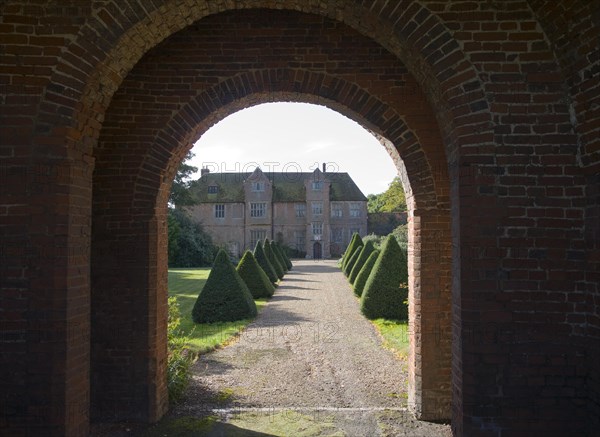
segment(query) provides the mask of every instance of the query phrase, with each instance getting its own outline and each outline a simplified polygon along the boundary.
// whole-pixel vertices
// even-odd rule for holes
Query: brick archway
[[[164,231],[166,201],[171,181],[179,162],[196,139],[215,122],[236,110],[266,101],[299,101],[326,105],[356,120],[381,138],[404,176],[410,205],[411,241],[411,322],[414,333],[411,352],[410,405],[419,418],[445,420],[450,417],[450,248],[449,185],[444,147],[434,115],[415,81],[391,55],[351,29],[324,18],[300,13],[259,11],[243,11],[212,16],[169,38],[140,61],[123,83],[108,111],[95,156],[92,285],[92,333],[122,323],[106,316],[114,300],[106,290],[112,290],[120,296],[126,290],[139,297],[141,307],[151,306],[159,318],[166,287],[165,242],[155,238],[156,229]],[[129,380],[137,386],[150,386],[159,374],[142,374],[136,379],[104,350],[135,348],[143,344],[124,346],[122,336],[113,336],[115,345],[96,344],[92,335],[92,379],[103,391],[92,390],[94,405],[107,405],[110,411],[97,410],[97,415],[130,414],[118,398],[119,384],[110,390],[112,380]],[[263,32],[298,32],[309,25],[311,30],[310,36],[297,37],[268,48],[279,52],[276,60],[269,54],[262,55],[264,41],[251,35]],[[380,61],[365,74],[348,74],[353,62],[367,62],[367,51],[378,54]],[[345,47],[364,47],[363,54],[351,54]],[[222,58],[220,45],[231,48],[227,60]],[[248,68],[247,53],[253,53],[252,69]],[[114,200],[115,185],[119,187],[119,201]],[[156,350],[155,362],[161,362],[160,351]],[[314,56],[322,58],[321,65],[315,65]],[[131,408],[139,412],[144,410],[134,403]],[[138,218],[135,225],[130,224],[132,214]],[[132,272],[132,265],[139,269],[139,277]],[[128,161],[127,167],[119,170],[124,159]],[[147,403],[142,392],[138,401]],[[155,338],[159,346],[165,339]],[[103,373],[95,368],[112,370]]]
[[[475,2],[424,0],[358,2],[331,0],[312,2],[257,0],[221,2],[194,0],[76,2],[9,0],[0,5],[2,111],[0,115],[0,149],[3,203],[0,207],[2,248],[0,308],[2,312],[2,387],[0,431],[17,434],[42,430],[45,435],[87,434],[89,394],[90,263],[109,250],[122,250],[122,246],[108,244],[89,259],[91,235],[138,233],[140,251],[156,258],[163,248],[155,193],[157,182],[165,188],[178,158],[172,149],[156,150],[144,160],[147,151],[126,148],[110,152],[97,143],[101,133],[110,134],[110,112],[137,62],[174,33],[222,12],[261,7],[302,12],[351,28],[394,58],[395,67],[404,66],[429,107],[433,108],[442,142],[432,140],[420,117],[411,119],[402,102],[366,75],[342,78],[389,105],[407,125],[405,142],[386,143],[392,153],[422,153],[424,158],[404,161],[428,163],[435,199],[452,198],[452,355],[453,429],[458,435],[524,432],[541,434],[589,432],[597,427],[600,408],[598,356],[598,164],[598,20],[588,1],[552,2],[546,0]],[[143,364],[135,378],[160,382],[160,322],[163,310],[156,289],[163,279],[158,269],[138,268],[118,285],[129,291],[143,286],[151,293],[129,305],[142,304],[146,316],[136,318],[134,333],[143,338],[132,362]],[[102,208],[102,184],[92,187],[92,172],[97,162],[97,177],[110,178],[110,153],[118,153],[121,185],[114,190],[114,210],[129,208],[131,220],[96,220],[91,230],[92,188],[99,193],[97,208]],[[155,418],[165,409],[162,383],[146,385],[132,394],[143,406],[122,392],[123,403],[139,406],[140,417]],[[374,115],[362,112],[359,101],[341,106],[383,138],[393,139],[397,132],[369,122]],[[445,180],[432,154],[441,143],[445,148],[451,190],[437,182]],[[96,324],[93,336],[96,342],[132,328],[132,324],[120,323],[107,330]],[[353,64],[349,76],[380,58],[371,52],[369,62]],[[430,210],[415,208],[415,223],[430,218]],[[110,284],[110,275],[95,276],[94,285]],[[95,292],[94,311],[102,309],[102,296]],[[428,185],[412,183],[406,168],[406,182],[414,189]],[[447,221],[435,219],[430,226],[446,226]],[[323,61],[316,57],[311,72]],[[218,96],[207,96],[222,107]],[[427,165],[412,168],[427,173]],[[160,138],[150,133],[148,141]]]

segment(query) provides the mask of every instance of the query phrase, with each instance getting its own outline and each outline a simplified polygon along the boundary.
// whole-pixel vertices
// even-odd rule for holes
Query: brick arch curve
[[[373,134],[387,150],[395,164],[405,166],[410,191],[414,197],[415,208],[433,208],[449,204],[447,180],[445,187],[440,177],[434,180],[431,158],[437,164],[445,158],[442,150],[428,150],[428,155],[420,144],[418,131],[411,129],[401,114],[392,107],[355,84],[326,74],[306,72],[302,82],[292,83],[296,70],[261,70],[262,75],[273,77],[277,76],[291,78],[289,83],[254,83],[249,87],[250,79],[255,73],[246,72],[215,85],[181,108],[161,130],[157,132],[154,143],[147,153],[141,168],[150,172],[163,157],[165,149],[172,150],[173,155],[161,179],[168,182],[173,179],[179,163],[197,140],[213,125],[235,112],[253,106],[270,102],[301,102],[325,106],[351,119]],[[236,98],[230,102],[228,97],[209,112],[199,106],[198,102],[207,101],[209,96],[234,94]],[[137,189],[134,199],[142,201],[152,199],[145,188]],[[165,193],[156,198],[156,207],[166,202]],[[339,94],[343,88],[348,94],[343,96]],[[155,183],[162,185],[161,180],[156,179]],[[307,83],[320,85],[309,87]],[[287,91],[292,86],[295,91]],[[142,183],[143,187],[147,187],[147,183]]]
[[[275,7],[270,0],[254,0],[235,3],[203,1],[189,4],[168,0],[161,4],[134,3],[123,9],[111,2],[98,11],[86,10],[85,23],[77,37],[66,49],[57,68],[50,80],[56,87],[46,91],[42,113],[47,122],[41,117],[37,132],[45,137],[57,119],[56,112],[65,105],[69,107],[73,127],[86,132],[90,139],[85,143],[92,146],[99,135],[99,125],[112,98],[123,79],[145,53],[168,37],[196,21],[208,16],[228,11],[260,8],[296,11],[324,16],[341,22],[374,40],[396,55],[408,66],[426,93],[431,104],[437,108],[441,127],[444,131],[447,147],[456,147],[460,142],[454,130],[461,125],[451,113],[459,99],[462,106],[483,104],[484,94],[475,70],[450,31],[423,1],[386,2],[369,7],[353,3],[341,3],[331,0],[316,3],[282,0]],[[86,50],[94,54],[92,62],[75,68],[74,64]],[[54,99],[67,89],[71,95],[71,102],[56,104]],[[65,140],[72,146],[79,138],[69,130]],[[50,135],[64,136],[64,131],[60,130]],[[468,94],[461,86],[468,83]]]

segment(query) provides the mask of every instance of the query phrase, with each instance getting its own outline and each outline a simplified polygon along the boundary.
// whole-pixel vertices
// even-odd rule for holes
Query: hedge
[[[359,272],[353,284],[354,289],[354,293],[359,297],[361,296],[368,278],[377,259],[380,254],[379,250],[375,249],[369,256],[367,260]]]
[[[369,319],[383,318],[397,320],[408,320],[408,309],[405,302],[408,298],[407,287],[407,260],[403,252],[393,235],[389,235],[382,246],[381,253],[374,265],[365,285],[361,298],[361,311]]]
[[[353,253],[349,259],[346,263],[346,264],[343,271],[346,276],[349,276],[350,273],[363,248],[363,246],[361,245],[356,247]]]
[[[367,241],[363,247],[361,251],[359,256],[355,262],[352,268],[348,277],[350,283],[352,284],[355,282],[356,278],[362,267],[370,255],[375,249],[375,247],[372,241]]]
[[[273,267],[279,279],[282,279],[284,275],[283,269],[279,262],[276,258],[271,247],[269,239],[265,239],[263,246],[264,252],[267,258]]]
[[[264,251],[263,246],[260,240],[257,242],[253,253],[256,260],[263,270],[267,275],[272,284],[276,284],[278,280],[278,276],[274,269],[274,268],[268,259]]]
[[[246,250],[236,269],[241,278],[242,278],[249,289],[254,299],[273,296],[275,289],[273,285],[264,271],[259,265],[251,251]]]
[[[195,303],[192,312],[192,317],[195,323],[209,323],[241,320],[256,317],[257,309],[249,289],[238,273],[224,250],[219,250],[208,278]]]

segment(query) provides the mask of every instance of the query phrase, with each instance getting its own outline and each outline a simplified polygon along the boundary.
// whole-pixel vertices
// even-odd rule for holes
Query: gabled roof
[[[208,173],[192,183],[190,188],[193,196],[200,203],[209,203],[220,202],[224,203],[237,202],[244,202],[244,189],[243,182],[253,174],[245,171],[245,173]],[[262,172],[273,183],[273,202],[302,202],[306,201],[305,182],[311,180],[314,176],[314,172]],[[339,173],[325,173],[325,178],[331,182],[330,195],[330,201],[366,201],[367,199],[354,182],[348,173]],[[208,186],[218,186],[218,191],[214,194],[208,194]]]

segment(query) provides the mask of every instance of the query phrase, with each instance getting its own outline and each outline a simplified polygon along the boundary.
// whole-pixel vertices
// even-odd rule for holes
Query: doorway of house
[[[321,259],[322,257],[322,247],[320,242],[315,242],[313,246],[313,259]]]

